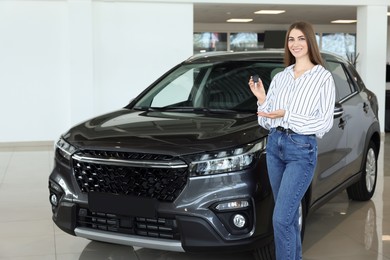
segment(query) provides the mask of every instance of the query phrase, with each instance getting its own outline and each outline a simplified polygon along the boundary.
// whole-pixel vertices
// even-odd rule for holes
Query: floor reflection
[[[361,202],[349,201],[347,197],[346,193],[342,193],[317,211],[308,219],[306,236],[304,242],[304,253],[305,259],[327,259],[324,257],[333,257],[345,255],[357,255],[364,258],[354,258],[357,259],[378,259],[373,252],[379,252],[379,247],[377,225],[377,215],[374,201]],[[325,258],[317,258],[321,256]]]

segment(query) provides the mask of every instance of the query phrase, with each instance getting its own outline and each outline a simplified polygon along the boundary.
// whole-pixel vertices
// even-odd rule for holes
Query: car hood
[[[71,143],[77,148],[82,149],[123,150],[135,152],[150,153],[157,153],[173,155],[182,155],[234,147],[252,142],[266,136],[267,131],[258,125],[256,114],[222,113],[198,113],[139,111],[126,109],[122,109],[89,120],[74,127],[64,134],[64,138]]]

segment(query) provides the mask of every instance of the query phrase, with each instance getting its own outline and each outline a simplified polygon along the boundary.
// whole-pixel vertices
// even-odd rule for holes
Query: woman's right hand
[[[263,83],[262,82],[260,78],[259,79],[259,80],[256,84],[253,80],[253,77],[251,76],[250,80],[249,78],[249,83],[248,83],[251,90],[253,94],[257,97],[259,104],[265,103],[264,102],[266,98],[266,94]]]

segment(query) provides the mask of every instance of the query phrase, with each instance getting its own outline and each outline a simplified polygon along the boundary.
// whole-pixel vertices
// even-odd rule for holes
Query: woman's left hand
[[[256,113],[258,114],[256,115],[263,117],[274,119],[284,117],[285,113],[285,110],[281,109],[277,110],[267,113],[265,112],[260,111]]]

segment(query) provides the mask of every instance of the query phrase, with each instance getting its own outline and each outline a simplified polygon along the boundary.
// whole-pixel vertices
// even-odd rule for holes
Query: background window
[[[198,33],[194,33],[193,37],[194,53],[213,51],[226,51],[227,49],[227,33],[205,32],[196,32]]]
[[[264,34],[260,34],[252,32],[241,32],[239,33],[231,33],[229,38],[230,42],[230,50],[233,51],[242,51],[255,50],[262,49],[264,46]]]
[[[323,50],[331,52],[339,55],[345,58],[350,60],[351,58],[355,57],[356,51],[356,36],[355,34],[343,33],[324,33],[323,35],[322,33],[321,44],[321,50]]]
[[[260,50],[268,48],[283,48],[285,39],[286,31],[266,31],[261,33],[253,32],[237,32],[233,33],[209,32],[196,32],[193,37],[194,49],[194,53],[214,51],[247,51]],[[316,34],[316,39],[319,46],[320,50],[326,51],[337,54],[350,61],[355,66],[358,55],[356,53],[356,34],[348,33],[322,33],[320,34]]]

